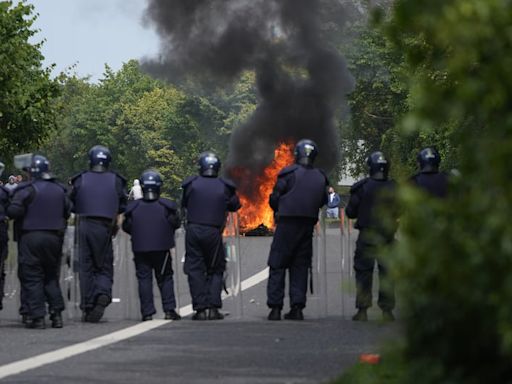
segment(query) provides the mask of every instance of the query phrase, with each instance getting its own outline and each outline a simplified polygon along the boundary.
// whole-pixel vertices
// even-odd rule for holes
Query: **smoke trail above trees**
[[[323,7],[329,0],[148,0],[146,16],[149,22],[154,25],[161,38],[161,50],[159,59],[144,62],[143,68],[159,78],[174,79],[185,74],[201,74],[220,81],[231,81],[246,70],[255,70],[260,101],[259,105],[248,121],[234,130],[231,136],[227,167],[244,167],[257,174],[272,160],[274,150],[278,143],[285,141],[296,141],[302,138],[310,138],[317,142],[320,151],[318,165],[328,170],[333,168],[338,158],[339,144],[335,122],[336,113],[345,105],[345,97],[353,88],[353,80],[340,54],[326,42],[321,32],[320,15]]]

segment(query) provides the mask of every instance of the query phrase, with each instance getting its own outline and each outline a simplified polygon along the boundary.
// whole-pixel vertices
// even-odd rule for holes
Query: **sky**
[[[145,56],[157,56],[159,41],[156,34],[152,29],[143,27],[143,13],[146,2],[142,0],[28,0],[28,3],[33,4],[39,16],[33,28],[41,30],[35,37],[34,41],[46,40],[42,48],[42,52],[45,57],[44,66],[48,66],[52,63],[56,64],[55,75],[71,66],[76,65],[72,71],[80,76],[90,76],[92,81],[96,81],[101,78],[104,71],[105,63],[115,70],[120,69],[123,63],[131,59],[138,59]]]

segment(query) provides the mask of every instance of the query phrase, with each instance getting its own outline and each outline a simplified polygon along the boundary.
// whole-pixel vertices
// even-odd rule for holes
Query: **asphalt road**
[[[5,377],[2,382],[17,383],[112,383],[133,382],[156,383],[314,383],[325,382],[337,376],[346,368],[356,363],[360,354],[378,351],[382,340],[395,337],[400,331],[399,322],[392,324],[381,324],[379,310],[372,309],[369,323],[356,323],[349,320],[354,310],[354,285],[351,258],[355,233],[341,237],[339,229],[327,229],[325,236],[319,236],[315,244],[316,255],[314,263],[314,294],[310,295],[303,322],[282,321],[270,322],[266,320],[266,280],[253,278],[250,282],[253,286],[225,299],[224,311],[227,315],[223,321],[193,322],[188,316],[177,322],[153,322],[154,328],[138,335],[86,352],[74,355],[66,350],[60,360],[43,364],[39,367],[22,371],[43,354],[80,343],[95,349],[94,338],[135,326],[141,326],[136,289],[136,282],[127,238],[122,236],[116,241],[116,269],[114,295],[116,301],[107,310],[104,320],[98,324],[81,323],[75,303],[77,297],[76,276],[63,265],[63,285],[70,300],[63,329],[30,330],[23,328],[16,313],[17,303],[15,269],[11,271],[4,311],[0,312],[0,378],[10,363],[21,362],[22,372]],[[240,280],[247,280],[265,269],[271,237],[241,237],[238,248],[236,239],[232,239],[230,271],[227,282],[237,281],[237,271],[241,272]],[[180,234],[173,259],[177,295],[182,314],[189,313],[187,306],[190,302],[186,278],[182,273],[183,239]],[[240,268],[233,259],[240,261]],[[155,295],[157,308],[159,297]]]

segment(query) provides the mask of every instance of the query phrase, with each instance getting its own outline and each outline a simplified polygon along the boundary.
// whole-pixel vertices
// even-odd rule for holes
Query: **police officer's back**
[[[44,156],[34,155],[30,169],[31,181],[20,184],[14,192],[11,203],[6,213],[17,221],[17,237],[19,244],[19,264],[21,268],[20,274],[21,282],[25,295],[24,299],[27,306],[30,320],[26,325],[30,328],[45,328],[44,316],[46,311],[45,298],[49,304],[52,327],[61,328],[63,324],[61,313],[64,308],[64,303],[58,279],[59,275],[64,233],[70,212],[70,204],[65,187],[57,182],[49,172],[49,162]]]
[[[81,306],[84,321],[98,322],[103,315],[106,307],[110,304],[112,296],[113,274],[113,253],[111,237],[115,235],[117,228],[117,215],[125,211],[127,198],[126,182],[123,177],[109,169],[112,158],[109,149],[103,146],[98,145],[91,148],[88,154],[89,160],[89,169],[75,176],[71,180],[72,188],[70,196],[74,204],[74,211],[77,215],[78,243],[79,253]]]
[[[275,214],[276,220],[276,228],[269,256],[268,263],[270,270],[267,288],[267,305],[271,310],[268,316],[268,320],[281,320],[281,312],[283,305],[286,270],[289,270],[290,290],[290,311],[285,315],[285,319],[296,320],[304,320],[302,311],[306,304],[306,297],[308,274],[312,259],[312,236],[314,226],[318,220],[319,210],[327,201],[327,187],[329,183],[327,178],[323,171],[313,166],[316,157],[318,152],[316,144],[311,140],[305,139],[297,143],[294,152],[295,164],[281,170],[269,199],[269,203]]]
[[[367,161],[370,176],[354,184],[351,189],[349,202],[345,210],[348,217],[352,219],[357,219],[355,226],[359,231],[354,258],[354,267],[356,274],[357,293],[356,302],[357,313],[352,319],[367,321],[367,310],[372,304],[372,280],[374,265],[377,260],[380,278],[379,297],[379,306],[383,311],[384,320],[394,320],[392,312],[395,304],[394,294],[391,282],[388,289],[383,289],[383,282],[387,277],[387,268],[377,257],[381,247],[393,241],[397,225],[397,214],[395,197],[396,189],[396,183],[388,178],[389,163],[382,152],[374,152],[369,156]]]
[[[222,307],[221,294],[223,283],[223,274],[226,266],[222,235],[225,224],[227,213],[236,211],[241,207],[235,185],[230,181],[218,176],[221,164],[219,159],[213,152],[205,152],[199,156],[199,175],[187,178],[182,185],[183,191],[182,206],[186,211],[186,244],[185,271],[187,275],[195,313],[192,318],[196,320],[213,320],[222,319],[223,315],[217,310]]]
[[[417,161],[419,172],[411,178],[411,182],[418,187],[429,194],[436,197],[442,198],[446,196],[448,189],[448,174],[439,171],[439,167],[441,160],[439,152],[434,147],[426,147],[419,152],[417,156]]]
[[[166,319],[179,321],[180,317],[175,310],[176,306],[170,249],[174,247],[174,231],[181,225],[176,203],[168,199],[160,197],[162,181],[160,174],[156,171],[148,170],[141,175],[142,199],[131,201],[128,205],[123,223],[123,230],[131,235],[132,247],[139,286],[139,295],[141,303],[142,321],[151,320],[156,311],[153,300],[153,271],[161,294],[162,304]]]

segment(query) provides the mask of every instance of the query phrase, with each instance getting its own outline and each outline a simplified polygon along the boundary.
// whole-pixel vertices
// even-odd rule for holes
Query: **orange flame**
[[[262,174],[256,177],[256,182],[252,184],[256,186],[257,190],[252,192],[250,196],[240,193],[240,199],[243,207],[238,211],[240,227],[242,231],[252,230],[262,224],[269,228],[274,228],[273,212],[269,205],[268,201],[279,172],[283,168],[294,163],[293,152],[293,144],[289,143],[282,143],[274,150],[274,159],[270,165],[265,168]],[[235,171],[242,180],[244,176],[250,177],[247,171],[239,168]]]

